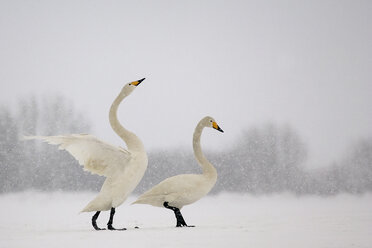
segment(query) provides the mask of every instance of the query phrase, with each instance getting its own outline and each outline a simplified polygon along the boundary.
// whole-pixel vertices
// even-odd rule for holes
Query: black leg
[[[112,207],[110,213],[110,218],[108,223],[107,224],[109,230],[126,230],[126,228],[118,229],[117,229],[112,226],[113,222],[113,218],[115,213],[115,208]]]
[[[185,221],[179,209],[175,207],[169,206],[168,202],[164,202],[163,205],[165,208],[173,210],[175,214],[175,216],[177,220],[176,228],[177,227],[184,227],[182,226],[191,227],[195,227],[193,226],[188,226]]]
[[[187,226],[187,225],[179,209],[177,207],[176,210],[174,212],[177,220],[177,224],[176,226],[178,227]]]
[[[100,213],[100,211],[98,211],[93,215],[92,220],[92,224],[95,230],[105,230],[105,228],[99,228],[97,225],[96,221]]]

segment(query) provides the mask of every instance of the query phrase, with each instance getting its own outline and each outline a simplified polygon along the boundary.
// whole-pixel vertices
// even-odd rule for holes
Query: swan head
[[[142,79],[128,83],[123,87],[121,93],[127,95],[131,94],[136,87],[140,84],[142,84],[140,83],[146,79],[144,78],[142,78]]]
[[[209,127],[217,130],[221,132],[224,132],[219,126],[216,121],[212,117],[208,116],[202,119],[200,123],[205,127]]]

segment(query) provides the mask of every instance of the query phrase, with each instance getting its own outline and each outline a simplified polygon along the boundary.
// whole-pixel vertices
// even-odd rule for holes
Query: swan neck
[[[112,128],[122,139],[126,144],[129,151],[136,152],[144,152],[145,150],[143,145],[140,139],[133,133],[123,127],[120,123],[117,117],[117,114],[118,108],[120,104],[123,100],[125,98],[129,95],[122,92],[121,92],[114,101],[111,106],[109,113],[109,118],[110,124]]]
[[[208,175],[215,177],[217,177],[217,173],[216,170],[212,164],[207,160],[202,151],[200,141],[202,132],[204,127],[199,123],[195,129],[193,137],[193,144],[194,154],[199,164],[202,168],[203,172],[203,174]]]

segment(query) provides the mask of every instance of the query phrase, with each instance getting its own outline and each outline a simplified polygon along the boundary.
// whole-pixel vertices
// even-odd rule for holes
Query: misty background
[[[136,192],[140,193],[169,176],[182,173],[201,172],[192,154],[192,133],[198,121],[206,115],[213,116],[225,133],[205,129],[202,139],[202,147],[208,159],[216,166],[219,177],[213,192],[229,191],[255,193],[292,192],[298,194],[336,194],[341,192],[362,193],[372,190],[372,97],[371,70],[372,4],[368,1],[205,1],[174,2],[170,1],[24,1],[0,1],[0,192],[11,192],[29,189],[50,190],[99,190],[104,178],[84,172],[69,154],[52,146],[33,141],[23,141],[18,138],[23,135],[53,135],[73,133],[90,133],[109,143],[125,146],[111,129],[108,120],[108,108],[124,84],[144,77],[148,78],[120,106],[118,117],[122,124],[141,138],[149,154],[149,167]]]

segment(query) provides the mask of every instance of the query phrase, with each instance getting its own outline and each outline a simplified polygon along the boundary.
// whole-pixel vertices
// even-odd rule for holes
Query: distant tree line
[[[238,192],[256,194],[267,194],[283,192],[290,192],[300,195],[307,194],[330,195],[341,193],[363,193],[372,191],[372,139],[362,140],[355,144],[353,149],[336,163],[327,167],[309,170],[304,167],[306,156],[306,147],[296,132],[290,126],[280,126],[269,124],[261,127],[248,129],[236,142],[235,146],[220,153],[205,152],[207,157],[218,170],[218,180],[211,193],[217,193],[223,191]],[[136,192],[142,192],[167,177],[182,173],[201,172],[200,168],[193,157],[191,146],[188,152],[175,151],[151,152],[149,156],[149,168]]]
[[[247,129],[235,143],[236,145],[222,152],[216,153],[205,151],[206,156],[218,170],[218,180],[211,193],[217,193],[222,191],[241,192],[255,194],[262,194],[282,192],[291,192],[297,194],[314,194],[329,195],[346,192],[351,193],[372,192],[372,139],[365,139],[354,145],[354,149],[337,163],[324,168],[309,170],[303,167],[306,159],[306,147],[295,130],[288,126],[280,126],[272,124],[263,126]],[[57,147],[35,141],[24,141],[19,138],[23,135],[53,135],[73,133],[89,133],[91,128],[87,120],[68,100],[61,96],[39,99],[34,97],[20,102],[14,112],[6,107],[0,107],[0,193],[21,191],[31,189],[51,191],[58,190],[99,190],[105,178],[84,171],[75,159],[67,152],[58,150]],[[140,184],[136,189],[134,193],[142,193],[165,178],[182,173],[200,173],[201,169],[196,162],[191,147],[186,151],[177,150],[157,151],[149,151],[149,166]]]
[[[44,190],[98,190],[100,182],[104,179],[93,177],[81,169],[76,160],[65,151],[59,151],[56,146],[49,145],[35,141],[26,141],[22,140],[23,135],[52,135],[74,133],[89,132],[90,126],[84,116],[75,110],[73,105],[65,98],[61,96],[54,96],[41,99],[34,97],[19,102],[14,112],[5,107],[0,107],[0,192],[9,192],[20,191],[29,189]]]

